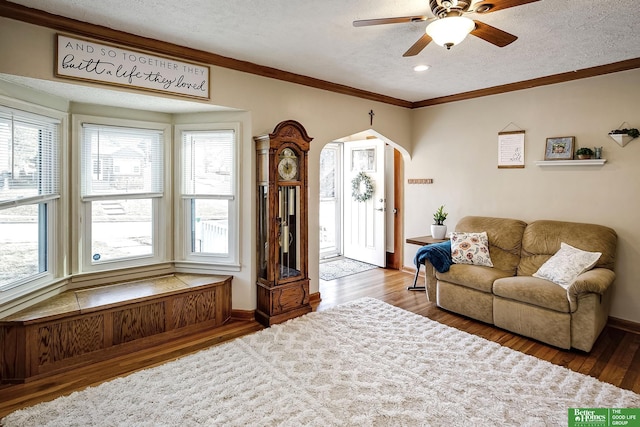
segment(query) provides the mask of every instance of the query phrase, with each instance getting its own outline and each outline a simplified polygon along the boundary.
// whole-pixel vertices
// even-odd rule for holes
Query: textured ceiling
[[[469,16],[518,36],[518,40],[506,47],[499,48],[473,36],[448,51],[432,42],[416,57],[403,58],[402,54],[424,33],[426,22],[355,28],[351,21],[362,19],[430,14],[427,0],[185,0],[113,0],[98,2],[91,0],[12,0],[16,3],[78,20],[217,54],[409,101],[419,101],[582,69],[640,57],[640,11],[637,0],[545,0],[487,14]],[[418,73],[412,70],[417,64],[431,65],[429,71]]]

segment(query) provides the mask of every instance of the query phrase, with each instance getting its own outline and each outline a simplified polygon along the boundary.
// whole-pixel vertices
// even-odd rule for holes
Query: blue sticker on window
[[[98,261],[101,257],[100,254],[94,254],[92,258],[93,258],[94,261]]]

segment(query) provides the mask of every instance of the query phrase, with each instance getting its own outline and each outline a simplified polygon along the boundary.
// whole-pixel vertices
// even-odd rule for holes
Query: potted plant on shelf
[[[581,147],[583,148],[579,148],[576,152],[576,154],[580,160],[589,159],[594,155],[594,151],[589,148],[585,147]]]
[[[431,236],[435,239],[444,239],[445,235],[446,235],[447,227],[444,223],[448,215],[448,213],[444,211],[444,205],[441,205],[436,211],[433,216],[434,222],[431,226]]]
[[[609,132],[609,136],[613,139],[620,145],[623,147],[629,142],[634,139],[640,136],[640,131],[636,128],[625,128],[621,129],[616,129]]]

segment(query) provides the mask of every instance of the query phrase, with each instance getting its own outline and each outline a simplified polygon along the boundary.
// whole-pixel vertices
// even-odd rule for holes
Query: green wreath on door
[[[352,183],[352,196],[355,201],[361,202],[365,202],[373,197],[374,189],[374,185],[371,178],[366,173],[361,171],[353,178]]]

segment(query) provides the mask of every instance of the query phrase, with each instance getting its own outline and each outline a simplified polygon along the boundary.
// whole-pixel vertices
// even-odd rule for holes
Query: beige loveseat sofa
[[[440,273],[429,262],[425,260],[427,297],[440,307],[564,349],[574,348],[589,352],[607,322],[612,284],[615,277],[614,264],[617,236],[613,229],[601,225],[544,220],[527,223],[514,219],[470,216],[462,219],[455,227],[455,231],[466,232],[487,232],[489,252],[494,267],[463,264],[452,264],[448,272]],[[562,242],[583,250],[602,253],[593,269],[584,272],[567,289],[550,281],[532,276],[546,261],[560,249]]]

